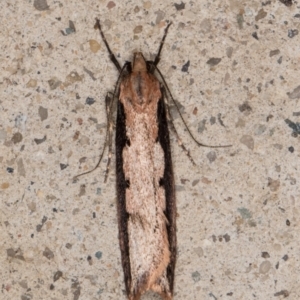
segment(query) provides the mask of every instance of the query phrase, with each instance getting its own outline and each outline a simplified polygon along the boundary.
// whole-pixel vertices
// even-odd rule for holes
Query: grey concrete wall
[[[197,164],[193,166],[172,135],[172,147],[176,182],[178,213],[178,255],[174,300],[189,299],[300,299],[299,222],[299,141],[300,127],[299,46],[300,6],[296,3],[289,7],[278,1],[183,1],[106,1],[2,0],[0,4],[1,27],[0,58],[0,173],[0,263],[1,299],[106,299],[125,299],[117,229],[114,158],[107,184],[103,183],[108,153],[97,170],[73,183],[72,177],[94,167],[103,148],[106,129],[105,94],[113,90],[118,74],[111,62],[98,32],[94,30],[95,16],[100,18],[108,41],[121,64],[132,59],[133,50],[142,51],[147,59],[153,59],[167,23],[172,21],[159,66],[191,131],[200,142],[212,145],[233,144],[230,148],[199,148],[187,133],[176,111],[172,110],[179,133]],[[156,295],[146,294],[144,300],[159,299]]]

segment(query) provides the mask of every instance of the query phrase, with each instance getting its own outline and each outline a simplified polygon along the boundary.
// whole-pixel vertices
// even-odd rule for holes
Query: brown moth
[[[180,113],[177,105],[172,96],[163,76],[157,66],[160,60],[160,56],[169,27],[171,23],[167,25],[157,54],[154,61],[146,61],[141,51],[133,54],[133,62],[127,62],[121,67],[107,42],[101,27],[100,20],[96,19],[95,28],[99,29],[103,41],[107,49],[111,60],[118,70],[119,74],[114,93],[106,98],[107,117],[108,121],[105,147],[96,166],[92,171],[98,167],[102,159],[106,145],[108,145],[109,151],[105,180],[107,179],[112,153],[112,141],[114,122],[116,129],[115,137],[117,201],[119,240],[126,292],[129,300],[139,300],[144,293],[151,290],[160,294],[163,299],[169,300],[173,298],[175,264],[176,260],[176,210],[175,189],[168,124],[175,134],[179,144],[194,164],[192,157],[179,138],[170,113],[169,100],[175,105],[183,122],[192,138],[199,146],[212,147],[228,147],[226,146],[208,146],[198,142],[192,135]],[[113,119],[113,109],[115,101],[117,102],[117,117],[115,122]],[[89,171],[78,176],[92,172]]]
[[[131,72],[121,80],[117,114],[116,131],[117,196],[118,200],[119,234],[126,288],[129,299],[138,300],[145,291],[152,290],[161,294],[164,299],[172,299],[176,251],[176,212],[175,195],[169,136],[165,107],[160,83],[154,75],[148,71],[146,61],[141,53],[135,53]]]
[[[165,92],[163,86],[154,74],[160,58],[160,54],[170,23],[166,28],[159,50],[154,62],[146,61],[141,52],[134,53],[133,62],[128,62],[121,68],[110,48],[101,29],[100,22],[98,18],[95,26],[99,29],[111,59],[119,71],[119,78],[113,98],[117,97],[117,113],[115,147],[116,155],[117,201],[119,233],[119,241],[127,295],[129,300],[139,300],[142,294],[149,290],[159,293],[163,299],[172,300],[174,281],[174,273],[176,257],[176,207],[174,182],[167,117],[165,98]],[[108,99],[107,109],[110,121],[113,99]],[[108,140],[112,141],[112,124],[109,129]]]

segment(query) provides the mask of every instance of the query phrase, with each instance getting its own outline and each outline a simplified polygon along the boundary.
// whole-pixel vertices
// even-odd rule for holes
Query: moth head
[[[134,72],[147,71],[147,67],[145,59],[142,53],[140,52],[135,52],[134,55],[133,60],[133,64],[132,71]]]

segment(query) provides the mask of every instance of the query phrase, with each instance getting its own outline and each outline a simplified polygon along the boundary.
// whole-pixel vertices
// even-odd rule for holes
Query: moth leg
[[[192,163],[192,164],[196,166],[196,164],[191,155],[190,156],[190,151],[186,148],[179,135],[174,124],[174,122],[171,114],[170,111],[169,102],[168,104],[166,100],[166,113],[168,122],[170,126],[170,128],[174,133],[176,137],[177,141],[179,145],[183,150],[188,157]],[[163,88],[163,92],[165,96],[167,99],[165,91]]]
[[[88,171],[75,176],[74,175],[73,181],[76,182],[76,181],[80,176],[88,174],[92,172],[96,169],[97,169],[101,162],[107,145],[109,145],[109,150],[107,166],[105,174],[105,181],[103,182],[106,182],[109,171],[109,167],[111,159],[112,153],[111,155],[112,149],[112,132],[113,128],[112,115],[111,110],[112,112],[112,106],[114,98],[115,97],[109,98],[109,94],[113,95],[113,93],[109,92],[108,92],[105,99],[106,105],[107,117],[107,121],[106,134],[105,139],[104,146],[99,159],[95,167],[92,169]]]
[[[94,26],[95,29],[99,29],[100,33],[100,34],[109,54],[109,56],[111,60],[118,70],[120,73],[122,69],[114,54],[110,48],[103,32],[101,27],[100,20],[101,19],[96,18],[96,24]]]
[[[166,82],[162,74],[158,68],[151,63],[152,65],[158,73],[162,81],[162,83],[164,87],[165,88],[164,93],[165,94],[167,99],[170,99],[167,97],[167,93],[174,104],[184,125],[193,141],[199,146],[211,148],[225,148],[233,146],[231,145],[207,145],[202,143],[197,140],[191,132],[184,119],[181,113],[177,104],[174,99]]]
[[[159,49],[157,54],[155,58],[153,63],[155,67],[156,67],[160,60],[160,55],[165,41],[168,31],[169,28],[172,23],[173,22],[170,22],[165,29],[163,37],[161,41]]]
[[[105,99],[106,106],[107,120],[107,132],[108,136],[107,140],[108,148],[108,159],[105,173],[105,177],[104,182],[108,181],[107,180],[110,168],[111,161],[112,155],[112,143],[113,129],[114,125],[112,116],[114,98],[109,96],[109,94],[113,94],[108,92]]]

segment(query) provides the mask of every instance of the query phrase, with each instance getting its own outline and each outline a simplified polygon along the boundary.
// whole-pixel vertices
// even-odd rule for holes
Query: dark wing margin
[[[166,205],[165,215],[168,221],[167,228],[170,253],[171,253],[170,262],[167,268],[167,278],[169,283],[170,291],[173,295],[176,258],[177,247],[176,246],[176,210],[175,187],[171,153],[170,140],[168,128],[168,124],[164,99],[165,92],[163,88],[161,89],[162,97],[158,102],[157,111],[158,133],[157,142],[159,142],[164,152],[165,166],[164,174],[162,180],[165,189]],[[124,278],[127,296],[131,295],[131,276],[129,252],[128,221],[129,216],[126,210],[126,187],[128,186],[123,169],[123,158],[122,153],[127,141],[126,132],[126,118],[123,105],[118,99],[117,108],[116,135],[115,143],[116,147],[116,154],[117,198],[118,223],[119,231],[119,241],[121,252],[122,265],[124,273]]]
[[[162,98],[159,100],[157,110],[158,132],[158,140],[164,152],[165,166],[163,181],[165,190],[166,204],[166,208],[165,215],[168,221],[167,228],[169,244],[170,251],[171,255],[170,258],[170,262],[167,268],[167,277],[169,284],[171,293],[173,294],[176,257],[177,248],[176,245],[176,209],[175,186],[172,162],[170,142],[167,117],[166,110],[166,104],[164,100],[165,92],[164,88],[162,86],[161,90]]]
[[[117,104],[117,109],[116,132],[115,144],[116,158],[116,174],[117,196],[118,227],[119,231],[119,241],[121,253],[121,257],[123,270],[124,274],[124,280],[126,288],[126,292],[128,296],[130,295],[131,283],[131,273],[130,266],[129,249],[128,224],[128,220],[129,216],[126,210],[126,188],[128,184],[125,179],[125,176],[123,168],[123,158],[122,153],[124,148],[126,144],[126,125],[125,123],[126,119],[123,105],[118,99]]]

